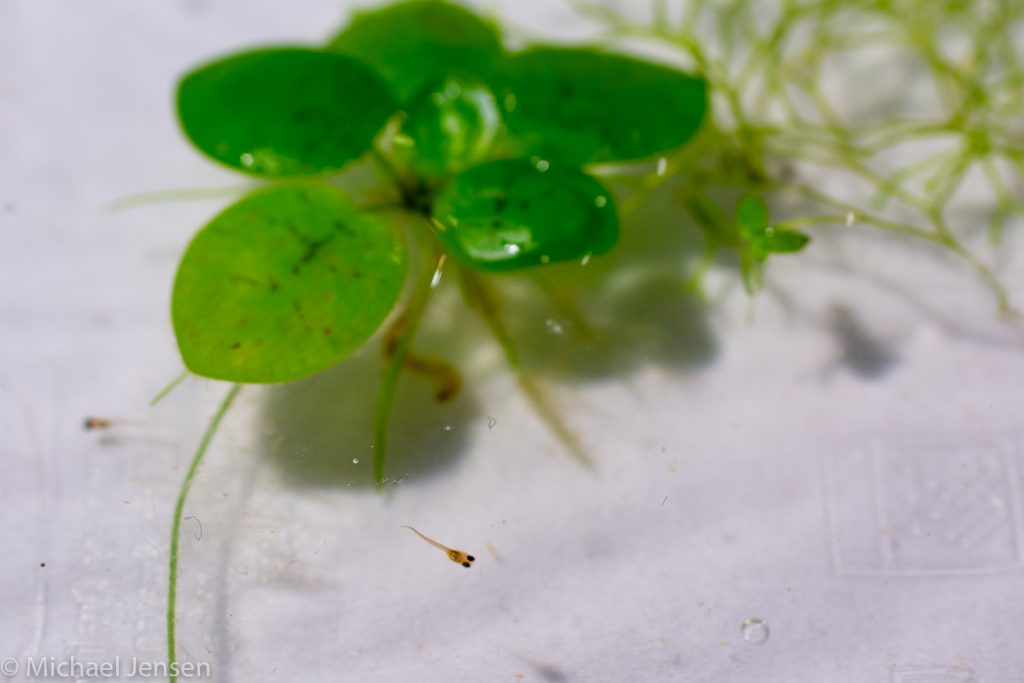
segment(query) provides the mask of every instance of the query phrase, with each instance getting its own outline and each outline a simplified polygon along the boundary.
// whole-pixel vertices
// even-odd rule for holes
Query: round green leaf
[[[183,77],[179,85],[177,100],[179,119],[186,135],[203,153],[231,167],[257,176],[292,176],[321,174],[336,171],[371,148],[374,137],[398,107],[386,87],[370,68],[357,61],[335,53],[301,48],[271,48],[236,54],[202,66]]]
[[[577,259],[587,255],[606,253],[615,243],[618,236],[618,223],[612,196],[600,182],[579,170],[550,164],[546,161],[520,160],[495,161],[470,168],[455,179],[438,198],[433,208],[434,218],[440,237],[456,255],[469,264],[492,270],[512,270],[550,262]]]
[[[487,82],[502,51],[500,37],[496,28],[473,13],[453,4],[437,0],[412,0],[356,14],[346,28],[330,41],[327,48],[354,57],[373,66],[388,83],[401,102],[406,102],[430,83],[449,75],[472,74]]]
[[[484,159],[491,150],[501,125],[500,113],[492,92],[479,80],[468,77],[449,76],[428,87],[410,101],[399,133],[394,140],[395,151],[420,173],[435,176],[455,173]]]
[[[377,216],[360,211],[338,190],[324,185],[303,184],[277,186],[256,191],[228,208],[204,227],[191,242],[179,266],[173,291],[172,318],[180,352],[189,371],[206,377],[239,382],[266,383],[290,381],[322,371],[343,359],[371,336],[392,309],[404,283],[406,260],[404,243],[394,227]]]
[[[503,70],[505,121],[512,136],[518,141],[522,152],[574,164],[641,159],[679,147],[695,134],[703,121],[707,107],[706,81],[671,68],[627,57],[603,53],[596,50],[540,47],[509,57]]]

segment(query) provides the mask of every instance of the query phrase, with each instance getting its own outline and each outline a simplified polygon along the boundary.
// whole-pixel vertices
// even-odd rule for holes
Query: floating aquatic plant
[[[670,201],[658,209],[678,216],[678,229],[702,235],[705,259],[679,277],[694,284],[721,252],[735,252],[747,291],[757,292],[773,255],[801,251],[810,239],[804,231],[830,224],[857,230],[866,225],[943,247],[971,266],[991,289],[1001,312],[1015,314],[1006,287],[949,220],[948,211],[969,172],[980,170],[992,193],[991,241],[998,245],[1009,217],[1022,213],[1018,192],[1024,165],[1024,67],[1013,33],[1024,19],[1024,6],[1011,0],[966,3],[911,0],[652,1],[646,20],[585,0],[573,2],[582,14],[600,22],[613,40],[639,38],[675,51],[685,70],[605,49],[543,45],[510,52],[496,25],[453,3],[415,0],[359,13],[325,45],[266,47],[222,57],[183,76],[176,97],[185,136],[208,158],[265,183],[230,206],[200,230],[184,253],[174,284],[171,318],[187,371],[234,384],[201,443],[179,492],[172,529],[168,615],[168,658],[175,663],[175,597],[180,526],[185,498],[213,434],[242,384],[290,383],[339,364],[381,331],[384,361],[374,411],[374,480],[386,481],[388,417],[403,368],[413,365],[415,337],[434,286],[444,271],[452,271],[468,305],[483,317],[533,407],[571,452],[586,462],[584,450],[523,366],[491,279],[498,274],[540,271],[557,262],[589,262],[615,250],[621,223],[668,181],[676,184]],[[877,49],[914,60],[935,87],[935,111],[891,115],[867,123],[849,119],[827,94],[823,76],[836,59],[854,60]],[[845,174],[871,191],[867,200],[833,194],[810,181],[810,166]],[[886,166],[885,152],[907,141],[940,140],[946,146],[904,165]],[[347,188],[344,172],[362,164],[376,169],[385,200]],[[459,382],[447,382],[437,400],[452,400]],[[796,205],[798,213],[780,220],[771,213]]]

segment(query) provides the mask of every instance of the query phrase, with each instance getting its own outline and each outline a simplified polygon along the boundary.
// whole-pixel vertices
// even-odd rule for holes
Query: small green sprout
[[[800,232],[771,224],[767,206],[761,197],[746,195],[737,203],[736,220],[742,244],[741,253],[743,280],[748,293],[752,294],[760,288],[763,282],[763,264],[769,255],[775,253],[790,253],[802,250],[808,243],[810,237]]]

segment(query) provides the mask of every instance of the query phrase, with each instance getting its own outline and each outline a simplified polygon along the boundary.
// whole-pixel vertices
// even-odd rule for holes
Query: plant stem
[[[190,373],[186,368],[180,374],[152,398],[149,404],[151,407],[155,406],[164,398],[168,395],[188,377]]]
[[[179,542],[180,530],[184,508],[190,488],[206,452],[224,417],[241,389],[241,384],[234,384],[218,408],[201,440],[180,487],[175,505],[171,531],[169,559],[169,571],[166,618],[168,668],[169,672],[169,683],[176,683],[177,679],[176,670],[177,666],[176,653],[176,608]]]
[[[433,289],[432,281],[437,269],[441,268],[444,260],[436,249],[427,250],[428,257],[424,261],[420,277],[413,282],[413,288],[409,299],[389,330],[385,342],[386,363],[382,375],[374,412],[373,435],[374,449],[373,470],[374,482],[379,491],[383,485],[386,462],[387,436],[387,427],[402,369],[409,354],[413,340]]]
[[[387,177],[391,180],[400,196],[405,200],[409,196],[410,190],[405,180],[386,156],[374,145],[370,151],[371,155],[378,167],[382,169]]]
[[[236,197],[242,193],[253,189],[260,185],[239,185],[214,188],[185,188],[142,192],[117,199],[107,205],[108,210],[115,213],[125,210],[158,203],[183,201],[197,201],[230,197]]]

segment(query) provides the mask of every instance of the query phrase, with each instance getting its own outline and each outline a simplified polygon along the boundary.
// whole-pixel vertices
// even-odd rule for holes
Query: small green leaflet
[[[468,77],[450,76],[427,87],[408,104],[400,132],[393,140],[394,153],[401,158],[408,158],[407,164],[426,176],[438,176],[456,173],[469,166],[484,160],[492,148],[501,126],[500,113],[493,94],[481,81]]]
[[[788,253],[800,251],[810,240],[806,234],[793,230],[770,225],[768,210],[764,200],[757,196],[746,195],[737,203],[737,220],[741,234],[752,250],[756,258],[763,258],[772,253]]]
[[[341,191],[325,185],[293,184],[257,190],[220,213],[195,236],[182,259],[174,284],[172,311],[174,329],[184,362],[190,371],[209,378],[248,383],[271,383],[295,380],[328,369],[351,353],[372,335],[391,311],[402,289],[406,270],[405,244],[396,229],[387,221],[357,209]]]
[[[385,85],[370,68],[353,59],[329,52],[305,48],[287,47],[249,51],[222,58],[188,73],[180,82],[177,97],[179,118],[185,134],[204,154],[235,169],[257,176],[271,177],[320,175],[337,171],[369,150],[375,137],[398,107]]]
[[[469,169],[454,179],[437,200],[433,209],[435,223],[442,241],[464,261],[479,268],[491,270],[513,270],[551,262],[577,259],[592,254],[598,255],[609,251],[618,239],[618,221],[610,192],[596,179],[581,171],[540,160],[517,159],[493,161]]]
[[[767,206],[761,197],[746,194],[737,203],[736,214],[738,229],[745,245],[740,255],[745,286],[748,292],[752,293],[759,289],[763,278],[763,264],[768,255],[774,253],[790,253],[802,250],[810,240],[806,234],[793,230],[771,225]]]

